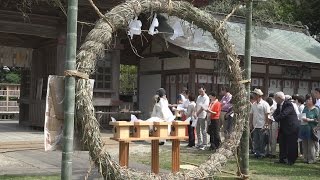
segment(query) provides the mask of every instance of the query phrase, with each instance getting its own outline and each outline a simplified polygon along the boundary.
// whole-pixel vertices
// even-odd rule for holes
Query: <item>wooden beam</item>
[[[28,14],[28,18],[24,18],[20,12],[14,11],[0,10],[0,20],[8,21],[25,23],[29,23],[45,25],[51,26],[54,25],[58,25],[61,19],[61,18],[53,16],[42,15],[36,14]]]
[[[210,52],[194,51],[190,51],[190,54],[194,57],[192,58],[199,59],[214,60],[218,59],[218,53],[216,52]]]
[[[185,57],[189,58],[189,51],[177,46],[170,43],[168,48],[167,51],[177,55],[181,57]]]
[[[52,26],[38,25],[40,24],[22,23],[18,22],[6,21],[0,20],[0,32],[18,34],[20,34],[31,35],[46,38],[57,38],[57,28]]]
[[[108,0],[107,4],[104,0],[97,0],[93,2],[95,3],[95,5],[101,10],[110,9],[115,6],[121,3],[122,3],[122,1],[116,0]],[[91,4],[86,0],[79,0],[79,7],[82,6],[88,6],[86,7],[90,6],[91,8]],[[104,13],[103,11],[102,13]]]

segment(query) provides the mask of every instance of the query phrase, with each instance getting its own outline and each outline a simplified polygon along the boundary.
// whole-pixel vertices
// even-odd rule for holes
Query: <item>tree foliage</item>
[[[273,0],[261,1],[256,0],[258,1],[254,1],[253,8],[253,18],[259,21],[263,21],[271,23],[282,23],[298,25],[307,25],[309,28],[311,34],[320,34],[320,0]],[[244,0],[213,0],[211,4],[204,8],[208,11],[216,13],[230,13],[235,6],[242,4],[244,5]],[[234,14],[240,16],[245,16],[245,8],[239,8]]]
[[[7,68],[9,69],[3,68],[1,66],[0,71],[0,83],[7,83],[20,84],[21,78],[21,73],[20,69],[16,68],[10,68],[12,69]]]
[[[21,78],[20,74],[18,74],[15,72],[11,72],[7,74],[6,73],[5,80],[9,83],[20,84]]]
[[[311,33],[312,34],[319,35],[320,33],[320,0],[299,0],[299,2],[295,11],[295,19],[300,21],[304,24],[308,26]]]
[[[137,67],[132,65],[122,65],[121,63],[120,68],[120,93],[123,94],[132,94],[134,91],[137,85]]]

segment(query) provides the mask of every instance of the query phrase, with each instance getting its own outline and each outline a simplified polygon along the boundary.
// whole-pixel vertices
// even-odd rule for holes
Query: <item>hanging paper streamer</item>
[[[111,121],[114,122],[116,122],[116,119],[113,117],[111,117]]]
[[[159,31],[155,28],[159,26],[159,23],[157,18],[157,14],[155,13],[153,20],[148,32],[150,35],[158,34],[158,33]]]
[[[198,29],[196,29],[194,35],[193,43],[196,43],[194,44],[202,42],[202,32]]]
[[[129,122],[135,122],[140,120],[134,115],[132,113],[131,115],[130,118],[131,116],[131,121]]]
[[[141,33],[142,22],[139,19],[138,21],[138,17],[135,17],[135,19],[130,21],[129,25],[129,29],[128,34],[131,38],[132,39],[133,39],[133,35],[140,35]]]
[[[180,22],[176,21],[178,22],[175,22],[174,26],[173,24],[174,33],[172,37],[170,37],[171,40],[175,40],[177,37],[184,36],[184,33],[181,25]]]

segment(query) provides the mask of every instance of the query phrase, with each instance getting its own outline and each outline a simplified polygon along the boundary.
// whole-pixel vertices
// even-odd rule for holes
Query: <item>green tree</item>
[[[319,35],[320,33],[320,0],[297,0],[297,8],[296,8],[294,16],[295,20],[303,22],[302,23],[302,24],[307,25],[309,28],[311,34],[315,35]]]
[[[137,84],[137,67],[132,65],[122,65],[121,63],[120,68],[120,93],[123,94],[128,94],[133,93],[135,88],[136,88]]]
[[[19,74],[15,72],[8,72],[10,73],[6,74],[5,78],[6,82],[10,83],[19,84],[20,84],[21,78],[20,74]]]
[[[253,10],[253,17],[255,20],[268,22],[273,23],[282,23],[300,25],[308,25],[311,35],[315,35],[320,34],[320,0],[268,0],[262,2],[254,1]],[[230,13],[234,7],[238,5],[243,4],[243,0],[215,0],[209,5],[203,8],[213,13]],[[240,16],[245,16],[245,8],[239,8],[234,14]]]

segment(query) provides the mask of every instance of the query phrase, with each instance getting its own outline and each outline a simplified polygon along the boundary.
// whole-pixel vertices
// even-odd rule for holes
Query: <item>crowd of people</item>
[[[250,94],[251,109],[249,122],[251,131],[250,146],[250,152],[257,158],[266,158],[264,157],[274,158],[279,157],[278,163],[293,165],[299,156],[303,156],[304,162],[310,164],[315,162],[320,150],[319,145],[320,125],[319,127],[320,115],[320,88],[315,88],[312,94],[308,94],[304,96],[296,94],[291,96],[283,93],[284,92],[270,93],[267,98],[260,89],[254,89]],[[188,128],[189,141],[187,146],[201,150],[215,150],[221,146],[221,133],[225,138],[229,138],[235,123],[234,117],[232,96],[227,87],[222,87],[219,95],[215,92],[206,93],[206,89],[201,86],[198,90],[199,95],[197,97],[184,88],[177,98],[178,107],[173,108],[177,111],[182,114],[182,120],[187,120],[191,122]],[[165,94],[165,90],[161,87],[157,92],[157,97],[152,116],[159,116],[159,118],[166,120],[170,119],[173,115],[169,108],[169,104]],[[279,143],[279,153],[277,153],[277,143]],[[210,143],[207,142],[207,135],[209,135]]]
[[[275,158],[277,153],[276,150],[276,144],[279,143],[279,159],[278,163],[293,165],[299,156],[303,156],[304,162],[310,164],[316,162],[316,158],[319,154],[319,133],[318,133],[320,117],[320,89],[316,88],[313,92],[314,93],[303,96],[297,94],[292,96],[283,94],[283,92],[271,93],[264,101],[263,96],[263,92],[259,89],[255,89],[252,93],[252,102],[250,116],[250,123],[252,135],[252,146],[251,153],[257,158],[261,158],[268,157]],[[300,149],[300,153],[298,153],[298,149]]]

